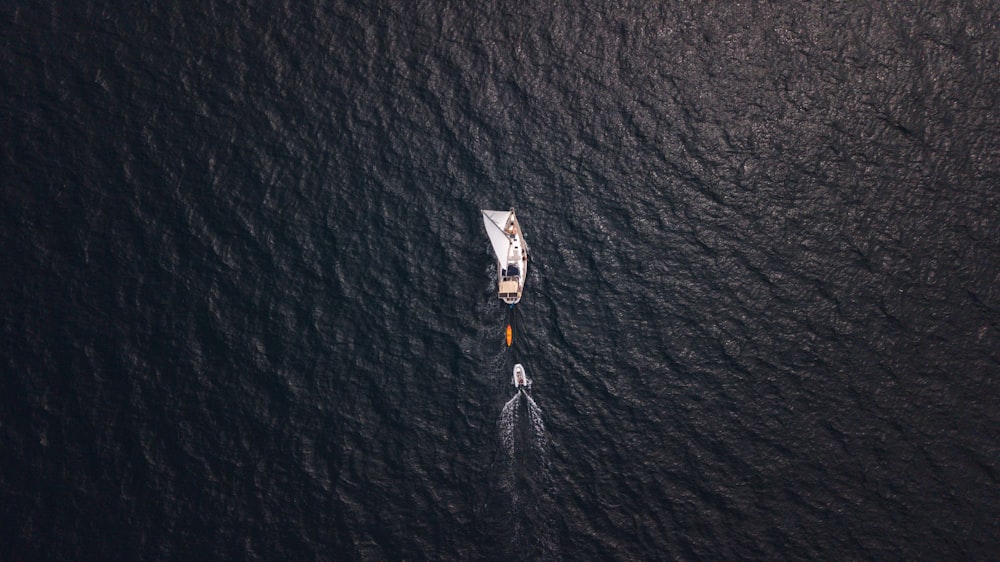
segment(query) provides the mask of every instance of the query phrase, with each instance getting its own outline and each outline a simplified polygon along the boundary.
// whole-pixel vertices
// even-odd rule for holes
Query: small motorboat
[[[530,388],[531,384],[531,380],[526,375],[523,365],[519,363],[514,365],[513,374],[513,385],[517,388]]]

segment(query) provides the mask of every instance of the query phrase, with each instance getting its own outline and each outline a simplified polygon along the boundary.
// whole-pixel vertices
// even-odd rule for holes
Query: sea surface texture
[[[996,1],[818,2],[495,1],[471,2],[230,2],[8,1],[0,8],[0,560],[997,560],[1000,544],[1000,9]],[[531,258],[524,298],[512,311],[496,298],[496,267],[479,210],[513,208],[525,231]],[[510,383],[514,363],[522,363],[534,385],[523,394]]]

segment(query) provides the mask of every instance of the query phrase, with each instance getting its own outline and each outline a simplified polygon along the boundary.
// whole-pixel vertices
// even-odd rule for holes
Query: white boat
[[[506,303],[512,305],[520,302],[527,272],[528,258],[528,248],[522,231],[513,208],[507,211],[482,210],[484,224],[497,259],[498,267],[498,297]]]
[[[513,373],[513,377],[512,381],[516,389],[517,388],[530,388],[531,384],[531,380],[527,377],[523,365],[518,363],[514,365]]]

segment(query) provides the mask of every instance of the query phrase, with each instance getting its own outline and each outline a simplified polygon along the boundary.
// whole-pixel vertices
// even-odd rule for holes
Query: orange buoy
[[[512,329],[510,324],[508,324],[505,331],[506,343],[508,347],[511,346],[512,342]]]

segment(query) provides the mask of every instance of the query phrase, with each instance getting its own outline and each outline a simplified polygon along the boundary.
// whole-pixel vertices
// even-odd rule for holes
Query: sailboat
[[[508,211],[482,210],[484,224],[497,260],[498,268],[498,297],[506,303],[512,305],[517,303],[521,300],[528,264],[528,248],[522,231],[513,208]]]

